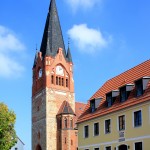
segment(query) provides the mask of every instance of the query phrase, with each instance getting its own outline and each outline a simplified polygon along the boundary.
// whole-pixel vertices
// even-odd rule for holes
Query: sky
[[[70,46],[73,59],[76,101],[86,103],[89,98],[109,79],[143,62],[150,59],[150,1],[148,0],[70,0],[56,0],[62,30],[65,43],[67,49],[68,38],[70,38]],[[15,127],[17,134],[25,144],[25,150],[31,150],[31,99],[32,77],[32,69],[36,47],[40,50],[40,46],[50,0],[6,0],[1,2],[0,9],[0,102],[4,102],[12,110],[16,113],[17,118]]]

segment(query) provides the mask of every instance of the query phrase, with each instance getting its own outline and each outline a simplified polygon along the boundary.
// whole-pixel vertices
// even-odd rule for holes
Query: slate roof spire
[[[58,14],[55,0],[51,0],[49,8],[49,11],[47,17],[44,31],[42,40],[41,45],[40,51],[42,52],[42,56],[44,57],[46,56],[50,56],[55,57],[58,51],[58,48],[62,48],[63,50],[64,57],[66,58],[66,54],[65,47],[63,39],[62,31],[61,28]]]
[[[70,48],[70,42],[68,40],[68,45],[67,56],[66,54],[67,60],[68,62],[72,62],[72,58]]]

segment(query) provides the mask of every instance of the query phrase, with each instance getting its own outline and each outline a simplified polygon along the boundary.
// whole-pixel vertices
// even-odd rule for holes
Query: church
[[[73,73],[73,63],[71,53],[69,46],[66,52],[63,37],[55,0],[51,0],[47,17],[45,27],[41,44],[40,50],[36,52],[33,67],[32,99],[32,150],[76,150],[78,147],[78,131],[76,125],[77,120],[84,109],[85,104],[79,102],[75,102],[74,84]]]

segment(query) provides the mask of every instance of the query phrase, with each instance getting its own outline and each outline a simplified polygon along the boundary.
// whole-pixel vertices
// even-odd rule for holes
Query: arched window
[[[42,150],[41,146],[39,145],[37,145],[36,150]]]
[[[61,130],[62,127],[62,121],[60,117],[59,122],[59,126]]]
[[[42,69],[39,69],[38,76],[38,78],[41,78],[42,76]]]
[[[54,84],[54,77],[55,76],[51,75],[51,84]]]
[[[67,118],[66,120],[65,118],[64,123],[65,128],[67,128]]]

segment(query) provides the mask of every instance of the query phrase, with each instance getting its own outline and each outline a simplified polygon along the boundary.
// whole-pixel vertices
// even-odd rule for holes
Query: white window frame
[[[117,118],[117,131],[121,132],[119,131],[125,131],[126,129],[126,115],[124,114],[120,114],[122,115],[118,115]],[[119,117],[124,115],[125,117],[125,129],[123,130],[119,130]]]
[[[137,141],[133,143],[133,150],[135,150],[135,143],[137,143],[141,142],[142,144],[142,150],[144,150],[143,141]]]
[[[106,147],[105,145],[105,150],[106,150],[107,147],[111,147],[111,150],[112,150],[112,145],[107,145]]]
[[[112,123],[111,125],[112,121],[111,120],[113,119],[109,118],[104,120],[104,134],[106,135],[112,133]],[[110,120],[111,127],[110,128],[110,132],[108,133],[105,132],[106,131],[105,127],[106,129],[105,122],[106,120]]]
[[[93,125],[93,136],[96,137],[100,135],[100,122],[98,121],[99,122],[94,122]],[[95,124],[98,123],[99,125],[99,134],[97,135],[94,134],[94,124]]]
[[[89,124],[85,125],[83,127],[83,138],[85,139],[89,138],[89,130],[90,132],[89,128]],[[85,126],[88,126],[88,137],[85,137]]]
[[[132,113],[132,124],[133,128],[139,128],[143,126],[143,117],[142,108],[141,108],[134,110]],[[134,121],[134,113],[138,111],[141,111],[142,123],[140,126],[135,126]]]

